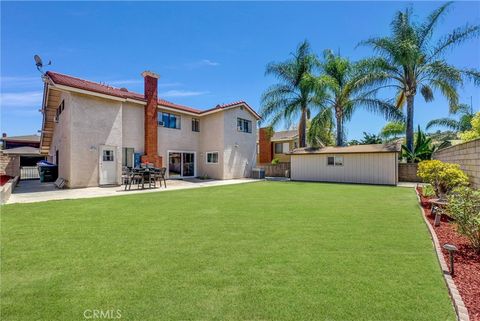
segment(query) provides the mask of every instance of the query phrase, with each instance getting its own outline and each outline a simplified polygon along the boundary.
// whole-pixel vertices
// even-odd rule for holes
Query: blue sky
[[[370,37],[389,34],[389,22],[396,11],[412,4],[417,18],[423,18],[441,3],[435,2],[360,2],[246,2],[242,3],[220,2],[189,3],[185,2],[74,2],[1,2],[1,130],[11,135],[36,133],[41,126],[41,116],[38,110],[41,106],[42,86],[40,75],[34,66],[33,55],[38,53],[45,61],[52,60],[51,70],[95,81],[99,81],[143,93],[143,81],[139,73],[147,69],[160,73],[159,91],[161,98],[201,109],[238,100],[245,100],[256,110],[260,110],[260,95],[275,79],[263,76],[267,62],[285,60],[301,40],[308,39],[316,53],[321,54],[324,49],[330,48],[354,60],[371,55],[370,49],[356,46],[360,41]],[[480,2],[460,2],[455,4],[439,26],[436,35],[440,36],[467,22],[480,24]],[[360,138],[363,131],[377,133],[386,122],[383,118],[359,109],[346,125],[348,138]],[[464,43],[446,56],[449,62],[459,67],[480,68],[480,39]],[[418,95],[416,101],[415,123],[424,126],[430,119],[448,116],[447,102],[437,93],[435,101],[427,104]],[[472,96],[475,110],[480,108],[480,90],[468,82],[460,91],[461,101],[469,103]]]

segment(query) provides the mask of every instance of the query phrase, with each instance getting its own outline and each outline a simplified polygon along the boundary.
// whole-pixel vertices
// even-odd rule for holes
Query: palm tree
[[[325,90],[316,90],[323,95],[321,99],[327,107],[331,109],[335,118],[336,136],[336,146],[345,146],[345,138],[344,125],[345,121],[350,119],[356,108],[361,107],[384,115],[388,118],[395,119],[401,119],[402,115],[395,106],[388,102],[375,97],[376,89],[384,80],[370,70],[363,69],[363,61],[356,63],[352,63],[348,59],[335,54],[330,50],[324,50],[324,60],[320,63],[321,75],[315,79],[317,88],[322,88]]]
[[[416,24],[411,21],[412,11],[407,9],[403,12],[398,12],[391,23],[392,35],[387,37],[372,38],[361,43],[372,47],[379,56],[369,59],[368,63],[371,70],[377,73],[382,72],[381,78],[392,81],[386,87],[394,87],[397,91],[397,107],[401,108],[406,102],[407,110],[406,133],[406,145],[409,150],[413,150],[414,134],[413,124],[414,112],[414,102],[418,89],[427,103],[434,99],[433,90],[439,90],[448,100],[451,111],[458,106],[458,98],[457,87],[463,84],[464,79],[471,79],[476,84],[480,84],[480,72],[473,69],[459,69],[447,63],[442,57],[446,51],[473,37],[478,36],[480,32],[480,25],[473,26],[468,24],[454,30],[449,34],[440,38],[436,44],[432,44],[432,35],[440,19],[446,12],[451,3],[450,2],[443,5],[431,13],[422,24]]]
[[[281,120],[285,120],[289,123],[295,118],[300,116],[298,128],[299,134],[299,147],[306,147],[306,125],[312,109],[321,105],[322,95],[319,89],[316,90],[311,74],[316,65],[317,60],[315,55],[311,53],[309,44],[306,40],[299,44],[295,53],[292,53],[292,58],[283,62],[275,63],[271,63],[267,65],[265,74],[275,76],[280,82],[268,88],[262,95],[262,105],[261,112],[262,118],[269,119],[271,127],[277,125]]]
[[[405,122],[388,122],[381,130],[379,136],[383,137],[386,141],[389,141],[397,139],[402,136],[405,132]]]
[[[452,130],[461,132],[469,130],[472,128],[471,121],[475,114],[472,109],[472,108],[465,104],[460,104],[457,109],[451,112],[451,114],[460,116],[458,120],[456,119],[447,117],[438,119],[431,120],[426,127],[427,130],[431,128],[436,126],[445,127]]]

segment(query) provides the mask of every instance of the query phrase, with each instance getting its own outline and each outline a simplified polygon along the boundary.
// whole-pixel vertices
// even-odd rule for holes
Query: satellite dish
[[[43,66],[43,62],[40,56],[38,55],[34,55],[35,64],[37,68],[42,74],[42,75],[44,74],[42,70]],[[51,65],[51,61],[49,61],[47,65]]]
[[[34,58],[37,68],[41,68],[43,67],[43,63],[42,60],[39,55],[34,55]]]

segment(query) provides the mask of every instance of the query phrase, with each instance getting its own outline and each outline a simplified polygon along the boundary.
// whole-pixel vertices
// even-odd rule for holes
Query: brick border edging
[[[421,204],[421,200],[418,192],[415,187],[415,192],[422,215],[423,220],[427,226],[433,242],[437,258],[441,268],[443,276],[445,281],[457,315],[457,319],[460,321],[470,321],[469,315],[467,310],[455,284],[453,279],[450,274],[449,269],[442,252],[441,246],[434,229],[426,217],[425,212]]]

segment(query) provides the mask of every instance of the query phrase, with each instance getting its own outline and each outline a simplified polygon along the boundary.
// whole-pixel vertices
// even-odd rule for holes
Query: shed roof
[[[386,144],[377,144],[359,145],[345,146],[343,147],[329,146],[317,148],[312,147],[298,148],[293,150],[290,154],[293,155],[321,154],[341,154],[364,153],[385,153],[400,152],[400,145],[395,143],[388,143]]]
[[[285,131],[279,131],[275,132],[271,138],[271,141],[276,141],[291,140],[297,137],[298,135],[298,130],[289,130]]]

